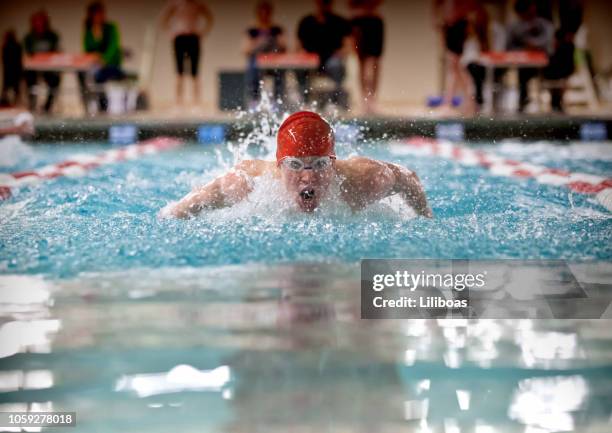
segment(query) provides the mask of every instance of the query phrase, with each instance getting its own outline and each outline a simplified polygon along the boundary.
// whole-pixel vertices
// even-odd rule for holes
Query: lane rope
[[[417,155],[435,156],[456,161],[466,166],[482,166],[496,176],[500,176],[532,179],[542,184],[567,187],[574,192],[590,195],[594,195],[600,204],[612,212],[612,178],[596,175],[581,173],[575,173],[567,171],[505,158],[496,154],[478,149],[474,149],[445,140],[432,139],[420,137],[413,137],[401,142],[402,143],[396,150]]]
[[[143,156],[154,154],[180,146],[183,142],[178,139],[170,137],[157,137],[145,141],[106,151],[97,155],[77,154],[64,161],[30,170],[11,173],[0,173],[0,201],[10,198],[14,190],[20,187],[37,183],[64,176],[73,177],[83,176],[88,171],[97,167],[127,160],[137,159]]]

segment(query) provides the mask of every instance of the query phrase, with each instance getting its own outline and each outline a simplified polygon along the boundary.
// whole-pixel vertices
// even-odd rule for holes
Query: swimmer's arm
[[[387,163],[387,165],[394,173],[395,180],[392,193],[399,193],[402,197],[415,211],[419,215],[429,218],[433,217],[432,211],[428,204],[426,195],[418,176],[413,172],[404,167],[395,164]]]
[[[261,175],[265,169],[265,161],[244,161],[236,165],[231,171],[224,175],[215,179],[207,184],[195,189],[178,202],[168,206],[161,211],[160,215],[185,219],[196,215],[206,209],[216,209],[231,206],[246,198],[253,188],[253,178]]]
[[[196,188],[177,203],[171,205],[163,209],[160,215],[185,219],[198,214],[202,211],[208,209],[216,209],[230,206],[242,200],[251,192],[252,188],[251,181],[245,173],[233,171],[214,180],[203,186]]]

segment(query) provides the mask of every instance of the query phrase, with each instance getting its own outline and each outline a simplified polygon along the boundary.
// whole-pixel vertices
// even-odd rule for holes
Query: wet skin
[[[253,178],[265,175],[271,175],[282,183],[289,198],[304,212],[313,212],[329,194],[330,187],[334,182],[338,183],[341,198],[355,211],[391,195],[398,194],[421,216],[432,217],[423,188],[416,174],[406,168],[394,164],[362,157],[354,157],[346,160],[333,160],[330,166],[322,170],[306,169],[294,171],[272,161],[252,160],[243,161],[234,167],[230,172],[191,192],[177,203],[168,206],[161,212],[165,216],[171,216],[179,218],[187,218],[197,214],[205,209],[212,209],[230,206],[246,198],[253,188]],[[315,157],[301,158],[307,166]]]

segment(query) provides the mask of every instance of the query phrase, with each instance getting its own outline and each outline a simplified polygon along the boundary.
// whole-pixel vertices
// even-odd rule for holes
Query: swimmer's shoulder
[[[242,172],[252,177],[256,177],[264,175],[270,173],[274,173],[276,170],[276,164],[272,161],[268,161],[262,160],[255,159],[251,160],[244,160],[238,163],[234,168],[234,170]]]
[[[344,160],[336,160],[336,169],[339,174],[346,179],[358,179],[363,180],[367,178],[383,176],[389,174],[389,169],[387,163],[377,160],[360,156],[354,156]]]

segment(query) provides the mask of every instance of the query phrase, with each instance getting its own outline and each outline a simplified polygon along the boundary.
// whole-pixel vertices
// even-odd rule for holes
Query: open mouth
[[[315,195],[315,190],[312,188],[304,188],[299,194],[302,199],[306,201],[309,201],[314,199]]]
[[[316,195],[315,188],[307,187],[302,189],[299,193],[298,203],[300,207],[303,211],[310,212],[314,211],[317,206],[318,202],[318,198]]]

